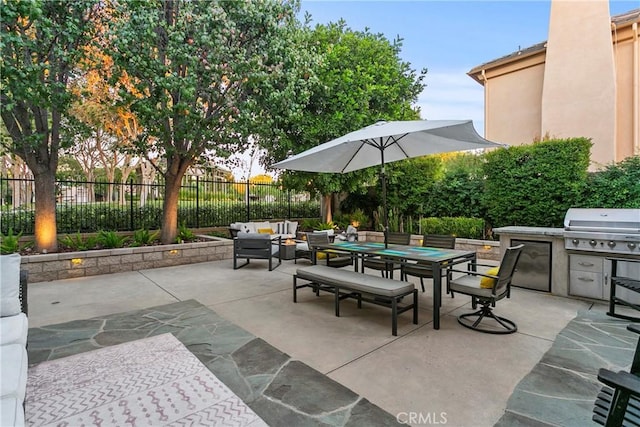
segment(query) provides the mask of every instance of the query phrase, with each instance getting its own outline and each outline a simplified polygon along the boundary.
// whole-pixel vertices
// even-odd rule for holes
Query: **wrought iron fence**
[[[210,181],[195,177],[185,177],[180,190],[178,213],[178,223],[189,228],[196,228],[226,226],[234,222],[242,221],[299,218],[320,218],[320,201],[308,193],[296,193],[282,188],[276,184],[264,184],[245,182]],[[164,190],[163,183],[144,184],[131,181],[125,183],[94,181],[76,181],[60,180],[56,186],[56,216],[58,233],[95,232],[102,230],[115,231],[132,231],[142,229],[159,229],[161,225]],[[19,179],[0,177],[0,231],[6,235],[10,229],[15,234],[32,235],[34,231],[34,184],[32,179]]]

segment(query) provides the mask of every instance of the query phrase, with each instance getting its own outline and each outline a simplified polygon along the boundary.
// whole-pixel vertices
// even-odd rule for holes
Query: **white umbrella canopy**
[[[414,121],[380,121],[373,124],[317,146],[272,165],[272,168],[313,172],[344,173],[378,165],[381,166],[381,182],[384,211],[385,237],[385,246],[387,245],[388,225],[385,174],[384,164],[405,159],[440,153],[502,147],[503,145],[482,138],[476,131],[471,120],[416,120]]]
[[[381,121],[317,146],[272,165],[273,168],[314,172],[329,172],[344,173],[409,158],[439,153],[498,147],[503,145],[483,139],[476,131],[471,120],[416,120],[414,121]]]

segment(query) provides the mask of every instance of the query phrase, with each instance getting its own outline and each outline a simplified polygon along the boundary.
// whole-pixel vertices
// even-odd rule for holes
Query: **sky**
[[[403,39],[400,57],[416,70],[429,69],[423,82],[427,85],[420,96],[416,105],[421,108],[421,119],[472,119],[477,132],[484,135],[484,117],[483,87],[465,74],[474,67],[547,40],[550,5],[550,0],[472,1],[443,0],[437,1],[378,1],[302,0],[299,18],[303,21],[305,13],[311,14],[311,25],[333,22],[343,19],[351,30],[363,31],[367,27],[371,33],[381,33],[391,41],[398,37]],[[609,4],[611,16],[640,8],[640,0],[610,0]],[[250,176],[265,172],[255,161]]]

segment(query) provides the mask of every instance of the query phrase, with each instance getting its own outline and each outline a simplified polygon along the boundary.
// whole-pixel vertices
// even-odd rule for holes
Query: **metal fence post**
[[[200,227],[199,220],[199,177],[200,176],[196,175],[196,228],[198,228]]]
[[[250,220],[250,193],[249,195],[250,187],[249,180],[247,180],[246,183],[246,193],[245,191],[246,199],[246,222],[249,222]]]
[[[133,178],[130,178],[129,186],[130,196],[130,230],[133,231],[135,230],[134,225],[134,203],[133,182]],[[123,191],[123,195],[124,197],[124,193]]]

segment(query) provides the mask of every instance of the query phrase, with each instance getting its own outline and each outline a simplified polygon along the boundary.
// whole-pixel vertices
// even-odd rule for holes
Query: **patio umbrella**
[[[384,215],[384,223],[385,247],[387,243],[388,222],[385,174],[385,164],[404,159],[439,153],[499,147],[503,145],[486,140],[479,135],[474,128],[471,120],[416,120],[414,121],[379,121],[373,124],[317,146],[272,165],[273,168],[313,172],[329,172],[344,173],[378,165],[381,167],[381,180]]]

